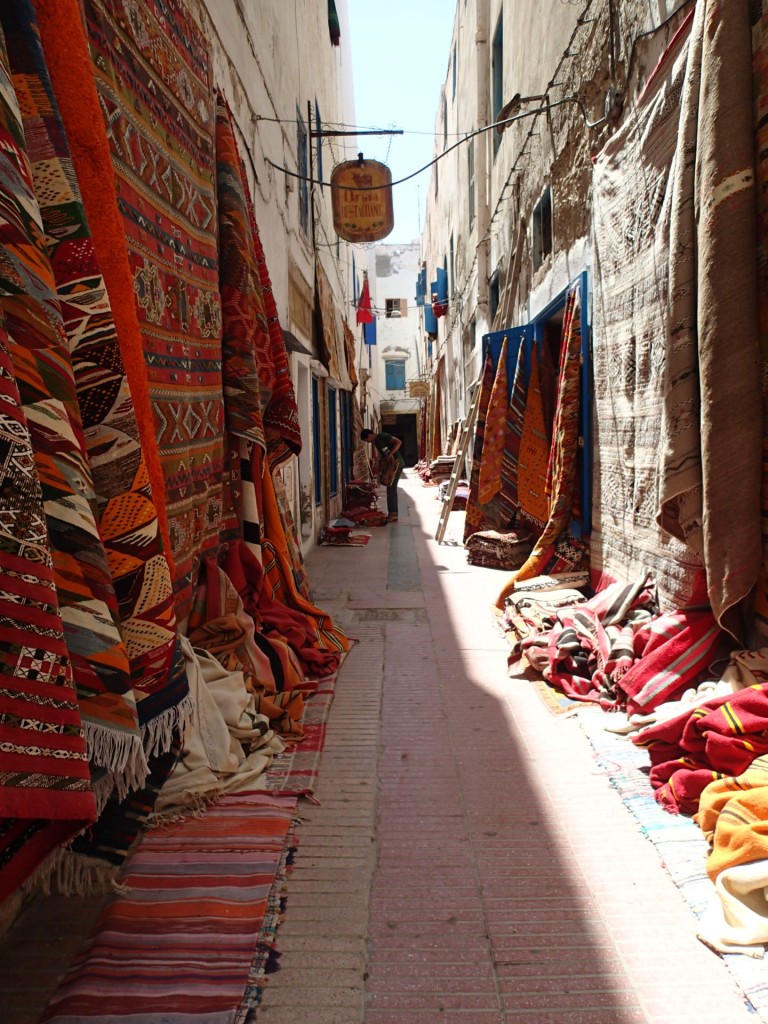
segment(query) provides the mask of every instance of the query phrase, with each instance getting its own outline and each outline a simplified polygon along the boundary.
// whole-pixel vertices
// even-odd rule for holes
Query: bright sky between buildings
[[[367,158],[382,161],[391,168],[393,182],[412,173],[432,160],[435,125],[441,87],[446,78],[456,4],[455,0],[348,0],[349,25],[355,93],[356,123],[359,128],[403,129],[406,134],[399,136],[369,136],[359,138],[359,148]],[[385,243],[404,243],[418,239],[422,230],[430,172],[425,172],[393,189],[395,224]]]

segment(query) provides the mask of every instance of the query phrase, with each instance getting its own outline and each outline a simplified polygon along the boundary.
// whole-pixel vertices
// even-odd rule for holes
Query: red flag
[[[357,324],[373,323],[374,317],[371,308],[371,302],[368,281],[367,272],[364,272],[364,279],[357,309],[356,320]]]

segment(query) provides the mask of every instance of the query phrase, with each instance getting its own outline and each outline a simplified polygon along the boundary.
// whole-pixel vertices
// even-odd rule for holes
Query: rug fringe
[[[268,975],[276,973],[280,966],[280,953],[276,947],[276,933],[284,918],[288,893],[287,881],[292,869],[293,858],[298,847],[298,839],[296,831],[301,819],[295,816],[288,831],[278,867],[267,901],[267,905],[254,952],[242,1003],[235,1016],[233,1024],[255,1024],[264,986],[269,980]]]
[[[123,799],[132,791],[142,788],[149,774],[149,768],[142,741],[138,733],[118,736],[112,731],[94,723],[86,722],[84,728],[87,756],[90,763],[106,768],[113,775],[115,791],[119,799]]]
[[[144,748],[147,758],[164,753],[170,749],[177,735],[182,732],[185,725],[194,711],[194,703],[190,694],[186,695],[182,701],[173,707],[166,710],[141,727]]]

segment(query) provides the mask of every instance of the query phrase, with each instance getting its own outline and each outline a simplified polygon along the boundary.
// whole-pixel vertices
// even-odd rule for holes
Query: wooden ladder
[[[473,431],[478,409],[481,389],[481,381],[477,380],[469,411],[461,433],[458,450],[449,480],[448,490],[441,513],[435,537],[438,543],[442,543],[444,538],[448,522],[449,515],[452,509],[458,482],[462,475],[464,469],[470,441],[473,436]]]

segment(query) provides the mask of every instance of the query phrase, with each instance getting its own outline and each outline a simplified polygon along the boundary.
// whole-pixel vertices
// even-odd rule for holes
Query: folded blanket
[[[648,750],[651,763],[650,779],[658,803],[674,813],[693,814],[698,808],[700,796],[706,787],[718,777],[738,775],[745,771],[755,758],[768,752],[768,682],[743,689],[731,695],[718,697],[678,717],[651,725],[632,737],[632,742]]]

